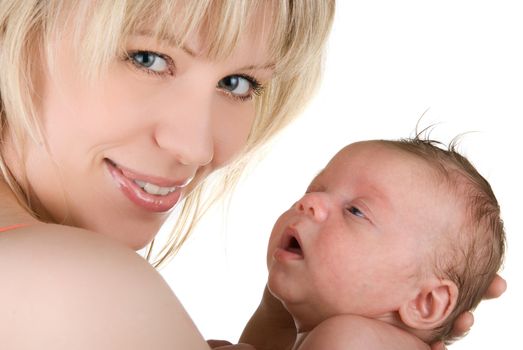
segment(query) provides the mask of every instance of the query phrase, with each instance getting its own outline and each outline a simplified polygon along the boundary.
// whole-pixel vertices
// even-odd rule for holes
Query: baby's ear
[[[399,314],[402,321],[408,326],[415,329],[424,330],[430,330],[440,326],[455,307],[458,295],[458,289],[454,282],[447,280],[442,280],[435,278],[425,281],[417,295],[403,304],[399,310]]]

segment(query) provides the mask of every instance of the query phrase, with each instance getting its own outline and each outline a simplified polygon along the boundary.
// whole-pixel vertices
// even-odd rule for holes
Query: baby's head
[[[477,305],[499,268],[503,257],[505,240],[497,202],[489,184],[466,159],[457,153],[452,145],[447,151],[439,148],[437,143],[416,138],[412,140],[392,141],[369,141],[352,144],[341,150],[311,183],[305,195],[278,219],[272,232],[268,251],[269,287],[272,293],[284,302],[301,330],[306,331],[328,318],[340,314],[353,314],[381,320],[405,328],[426,341],[448,340],[455,317]]]

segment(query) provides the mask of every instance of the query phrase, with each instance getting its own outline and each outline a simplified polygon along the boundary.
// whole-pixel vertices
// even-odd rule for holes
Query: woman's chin
[[[97,233],[101,234],[111,239],[136,251],[144,248],[154,239],[161,227],[163,220],[142,222],[129,220],[123,220],[117,223],[109,223],[105,222],[101,223],[92,222],[84,227],[81,227]]]

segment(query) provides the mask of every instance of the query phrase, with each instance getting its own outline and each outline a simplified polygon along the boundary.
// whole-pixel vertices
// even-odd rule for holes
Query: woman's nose
[[[179,163],[186,165],[203,166],[210,163],[214,156],[214,144],[212,112],[212,93],[215,91],[204,92],[200,91],[196,93],[179,96],[168,104],[170,111],[163,112],[164,116],[156,128],[155,139],[159,147],[171,153]]]
[[[313,219],[318,222],[323,222],[327,218],[328,214],[328,200],[325,194],[320,192],[312,192],[306,194],[296,203],[295,207],[297,211],[312,218]]]

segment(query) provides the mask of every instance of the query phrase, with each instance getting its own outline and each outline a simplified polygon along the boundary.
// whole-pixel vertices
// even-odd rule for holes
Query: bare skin
[[[0,289],[3,311],[0,315],[0,335],[3,349],[51,349],[55,350],[78,349],[124,350],[133,349],[210,349],[174,294],[162,277],[142,258],[133,251],[105,235],[65,226],[38,223],[20,208],[12,204],[9,217],[6,211],[1,211],[0,220],[1,227],[23,222],[30,226],[0,233],[0,275],[4,281],[11,281]],[[4,201],[14,201],[11,195],[2,196]],[[0,192],[5,195],[5,185],[0,183]]]
[[[132,33],[122,45],[126,55],[115,55],[104,73],[89,82],[79,71],[80,63],[71,27],[47,43],[46,49],[54,53],[52,65],[35,59],[44,59],[40,51],[35,53],[34,72],[35,113],[41,126],[43,139],[36,143],[29,137],[18,152],[7,124],[3,124],[1,152],[9,171],[28,195],[38,218],[61,225],[44,224],[33,218],[17,201],[6,184],[0,181],[0,228],[22,223],[28,226],[4,232],[0,235],[0,278],[11,283],[0,291],[0,337],[4,349],[181,349],[210,349],[172,291],[156,271],[133,251],[142,248],[150,242],[175,205],[205,176],[231,161],[243,149],[255,117],[254,92],[256,86],[270,80],[273,70],[263,34],[264,16],[255,16],[261,22],[251,21],[254,30],[247,28],[227,60],[214,60],[205,55],[206,42],[199,31],[188,34],[183,47],[173,44],[174,40],[158,40],[146,30]]]
[[[3,206],[0,215],[0,226],[27,222],[30,226],[1,234],[0,240],[0,275],[3,279],[16,282],[0,291],[0,300],[22,299],[27,308],[5,309],[0,318],[0,336],[7,349],[16,342],[16,348],[65,349],[205,349],[209,348],[188,317],[173,293],[157,273],[130,249],[122,246],[110,238],[108,232],[132,247],[142,247],[151,237],[140,237],[141,231],[153,234],[163,219],[134,222],[128,219],[138,217],[133,209],[119,210],[110,226],[106,223],[107,210],[117,206],[87,205],[85,200],[79,200],[72,213],[77,213],[76,218],[63,208],[44,204],[49,212],[61,222],[73,219],[69,224],[85,221],[84,214],[89,216],[90,231],[55,225],[40,224],[23,210],[9,193],[5,184],[0,184],[0,190]],[[136,115],[135,120],[145,123],[158,122],[158,128],[129,123],[128,113],[143,110],[130,106],[119,113],[110,112],[113,122],[125,117],[125,122],[110,128],[100,112],[84,115],[84,121],[91,123],[94,115],[102,120],[100,125],[91,124],[90,130],[97,139],[80,141],[65,124],[56,123],[61,94],[56,94],[56,99],[46,100],[46,131],[63,124],[63,147],[53,138],[53,148],[61,151],[66,159],[86,161],[86,167],[79,167],[78,172],[95,162],[85,156],[106,141],[101,135],[125,149],[114,148],[103,156],[117,159],[134,169],[138,160],[127,158],[139,154],[139,160],[156,160],[153,164],[171,164],[162,157],[189,156],[191,168],[210,165],[208,142],[196,145],[188,144],[203,139],[202,134],[190,134],[185,127],[179,137],[163,137],[176,130],[173,115],[163,115],[167,109],[155,99],[150,99],[155,108],[148,111],[147,116],[154,115],[157,120]],[[252,324],[261,326],[251,333],[265,334],[279,344],[293,344],[295,336],[294,324],[288,324],[288,315],[269,299],[255,317]],[[234,66],[212,66],[212,76],[205,76],[210,88],[196,91],[210,91],[206,99],[219,102],[218,107],[228,108],[233,105],[215,91],[216,81],[231,73],[237,73]],[[181,112],[181,101],[189,108],[181,117],[202,117],[201,124],[189,123],[197,132],[210,111],[193,109],[208,106],[200,99],[195,103],[179,94],[180,104],[167,93],[161,96],[166,102],[176,104],[175,112]],[[100,183],[88,188],[82,180],[98,179],[99,173],[94,172],[80,178],[75,172],[70,178],[72,182],[67,194],[76,193],[87,188],[85,199],[102,197],[92,195],[92,189],[100,189]],[[170,130],[170,132],[155,135],[163,150],[152,157],[144,152],[155,145],[138,143],[151,140],[142,130]],[[57,187],[49,186],[47,181],[56,180],[58,176],[42,176],[42,170],[29,172],[35,177],[34,182],[42,181],[40,188],[51,188],[50,199],[56,199],[53,193]],[[214,165],[219,166],[237,149],[236,142],[224,152],[214,151]],[[60,92],[85,96],[71,81],[57,81],[64,83]],[[135,96],[124,96],[118,93],[109,98],[96,88],[94,92],[104,96],[113,104],[117,104],[117,96],[128,102],[139,101]],[[239,66],[249,66],[254,63],[265,66],[256,50],[246,49],[256,60],[247,59]],[[139,86],[149,91],[150,85],[159,86],[154,80],[140,76],[140,71],[132,71],[142,82]],[[240,109],[226,110],[219,114],[245,116],[251,107],[245,106]],[[244,132],[237,138],[232,138],[230,128],[220,122],[227,134],[221,140],[242,142]],[[88,111],[94,107],[89,98],[81,105],[74,101],[77,112]],[[186,65],[210,71],[208,63],[197,60]],[[36,162],[23,163],[15,159],[14,164],[34,169]],[[130,93],[141,93],[139,89],[128,89],[128,79],[120,83]],[[137,38],[129,49],[141,48],[143,38]],[[76,149],[89,151],[75,156],[69,147],[73,143]],[[31,155],[41,163],[44,158],[34,148]],[[190,177],[195,171],[186,167],[180,177]],[[45,86],[54,86],[55,81],[46,75]],[[76,66],[67,67],[63,64],[64,72],[76,72]],[[181,136],[187,137],[181,145],[172,145],[172,140],[182,140]],[[259,80],[267,80],[267,72],[261,70]],[[161,175],[170,169],[155,169],[154,174]],[[28,318],[32,321],[21,328],[15,328]],[[117,132],[121,140],[108,135],[112,131]],[[128,71],[120,68],[115,78]],[[127,133],[120,135],[123,126],[129,131],[127,140]],[[39,333],[34,337],[27,337],[29,331]],[[200,74],[198,79],[186,79],[182,81],[202,81]],[[66,117],[73,127],[79,124]],[[98,95],[93,95],[93,101],[101,101]],[[137,170],[151,167],[139,164]],[[111,203],[103,199],[98,204]],[[95,290],[84,286],[98,286]],[[46,277],[54,278],[51,284]],[[250,129],[246,124],[241,130]],[[173,146],[185,146],[178,150]],[[265,348],[276,349],[268,344]],[[72,113],[78,118],[81,113]],[[62,47],[57,52],[65,52]],[[187,154],[179,152],[189,150]]]
[[[265,288],[261,302],[253,316],[249,321],[242,334],[239,341],[243,343],[253,344],[257,350],[291,350],[296,340],[297,334],[293,319],[280,302]],[[462,314],[455,322],[453,330],[453,334],[460,336],[465,335],[470,329],[474,322],[472,313],[468,312]],[[484,297],[486,299],[497,298],[503,294],[507,287],[506,281],[498,275],[491,284]],[[432,350],[442,350],[446,349],[442,342],[438,342],[430,345]],[[265,334],[273,334],[276,336],[266,338]],[[259,331],[263,328],[263,332]]]
[[[322,349],[339,350],[356,349],[377,350],[385,349],[390,350],[400,350],[411,349],[428,350],[431,348],[418,338],[398,328],[383,322],[368,319],[363,317],[351,315],[339,315],[326,320],[320,324],[307,334],[297,341],[293,350],[309,350]]]
[[[394,299],[381,296],[375,298],[378,302],[365,301],[354,304],[354,300],[366,293],[357,293],[351,298],[351,288],[356,288],[356,284],[348,282],[344,284],[341,282],[344,270],[334,274],[334,279],[328,279],[328,272],[335,271],[338,266],[329,266],[328,271],[306,274],[313,269],[309,266],[299,265],[300,260],[293,265],[289,264],[281,268],[285,262],[283,257],[280,265],[276,255],[286,227],[291,223],[302,234],[300,244],[304,250],[310,241],[303,239],[322,231],[315,226],[299,226],[300,222],[296,217],[309,216],[320,224],[329,220],[331,207],[337,208],[334,198],[333,203],[329,202],[333,191],[338,194],[336,184],[350,185],[350,180],[343,178],[338,183],[336,175],[340,170],[331,172],[326,171],[323,180],[313,181],[309,187],[308,193],[278,219],[270,239],[268,251],[269,285],[273,293],[266,289],[259,307],[247,326],[240,341],[255,344],[258,349],[302,349],[301,343],[305,349],[324,348],[333,348],[344,345],[358,347],[358,342],[365,338],[360,335],[370,333],[368,339],[375,339],[374,333],[388,336],[381,337],[382,344],[375,343],[375,348],[398,348],[426,349],[430,347],[411,335],[379,322],[374,323],[364,319],[358,320],[351,308],[361,306],[380,304],[379,300]],[[335,265],[346,266],[351,264],[339,261],[347,258],[342,255],[337,255],[333,245],[328,245],[332,237],[336,237],[334,241],[337,248],[344,242],[345,236],[337,237],[335,232],[342,224],[329,226],[329,236],[322,236],[321,244],[315,241],[311,255],[303,254],[311,260],[318,253],[323,259],[315,265],[322,267],[332,255],[337,257]],[[473,317],[469,311],[461,315],[454,325],[454,335],[461,336],[466,333],[473,323]],[[269,327],[272,325],[280,331],[287,329],[286,335],[278,338],[265,338],[254,330],[262,324]],[[484,298],[497,297],[503,293],[506,288],[506,283],[501,277],[496,276]],[[358,169],[358,162],[351,163],[349,154],[346,158],[337,158],[345,161],[336,162],[336,157],[328,165],[336,169],[341,163],[349,168],[353,166]],[[323,294],[319,293],[312,287],[312,293],[308,294],[307,285],[337,286],[331,290],[327,288]],[[349,295],[349,302],[345,304],[334,296],[335,294]],[[387,277],[380,275],[375,285],[386,285]],[[336,316],[322,314],[323,310],[337,309],[342,311],[334,312]],[[444,344],[440,342],[432,345],[432,349],[444,349]],[[330,255],[320,255],[324,245],[327,245]],[[402,219],[401,230],[406,231],[409,226]],[[271,294],[275,295],[285,302],[285,306],[277,301]],[[314,305],[303,312],[299,308],[303,303],[307,307]],[[363,164],[367,165],[368,153],[361,159],[365,159]],[[414,203],[421,206],[419,198],[415,198]],[[350,247],[357,245],[357,241],[351,241]],[[357,272],[350,272],[350,276],[358,276]],[[406,246],[408,242],[405,238],[401,243]],[[288,309],[294,316],[294,320],[289,316]],[[360,191],[365,187],[358,182]],[[373,261],[367,261],[366,266],[371,265]],[[359,275],[359,279],[364,279],[366,275]],[[365,179],[372,177],[372,175],[364,175]],[[375,169],[374,173],[385,173]],[[396,272],[389,275],[400,276]],[[341,253],[347,251],[346,245]],[[379,257],[387,254],[380,252]],[[319,299],[320,304],[313,304]],[[380,320],[387,322],[387,317]],[[394,246],[388,242],[387,247]],[[394,324],[392,319],[387,323]],[[337,317],[336,323],[331,321]],[[265,334],[273,334],[271,330]],[[350,332],[354,336],[346,336]],[[341,336],[333,337],[333,333]],[[329,188],[325,183],[332,184]],[[331,192],[326,193],[328,187]],[[297,334],[295,328],[301,332]],[[380,150],[374,150],[373,154]],[[388,155],[385,159],[391,159]],[[337,339],[333,343],[332,338]],[[303,275],[307,276],[300,280]],[[327,340],[326,344],[321,342]]]

